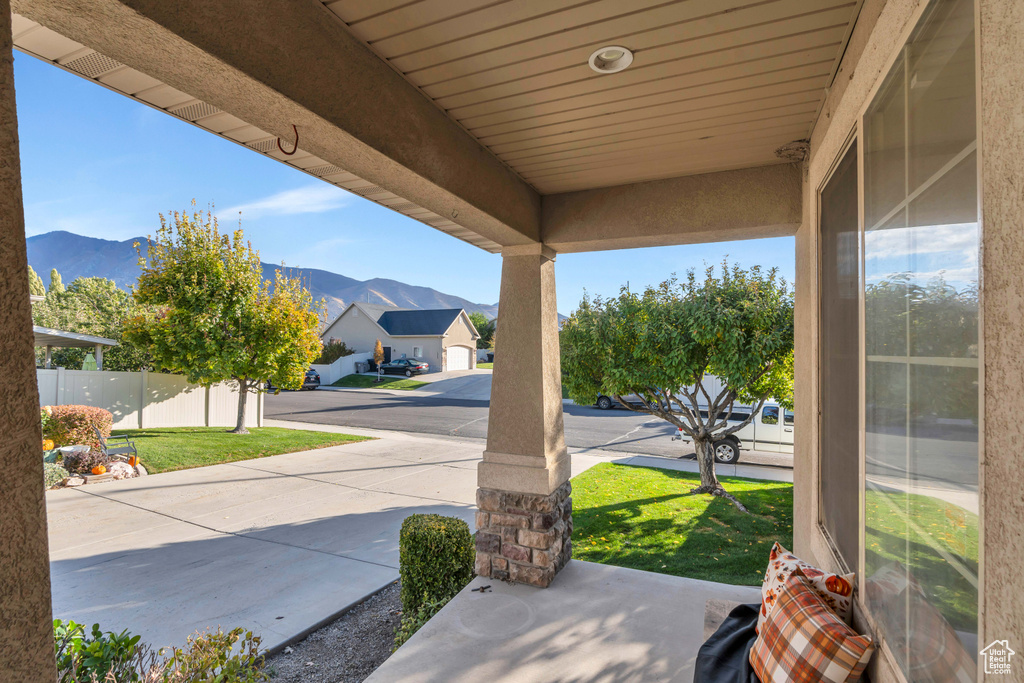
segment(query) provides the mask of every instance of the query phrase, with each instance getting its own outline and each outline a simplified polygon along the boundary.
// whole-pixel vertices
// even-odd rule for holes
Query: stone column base
[[[481,576],[527,584],[544,588],[550,585],[555,575],[571,558],[572,510],[571,483],[567,481],[551,494],[545,495],[517,493],[483,488],[477,490],[476,537],[476,573]]]

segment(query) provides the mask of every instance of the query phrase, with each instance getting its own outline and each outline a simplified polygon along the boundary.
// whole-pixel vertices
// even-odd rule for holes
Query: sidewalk
[[[699,472],[697,461],[646,454],[595,448],[568,448],[573,461],[572,477],[600,462],[606,462],[690,472]],[[406,432],[394,432],[379,430],[267,419],[263,422],[268,426],[352,434],[361,436],[378,437],[386,435],[390,438],[431,439],[450,441],[455,438],[462,444],[475,444],[481,455],[486,440],[468,437],[454,437]],[[715,470],[718,475],[740,477],[793,483],[793,469],[749,464],[724,465],[717,462]]]

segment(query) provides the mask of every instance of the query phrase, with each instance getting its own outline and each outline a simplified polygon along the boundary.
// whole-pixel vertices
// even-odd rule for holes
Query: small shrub
[[[135,665],[137,657],[140,653],[139,644],[140,636],[123,631],[119,634],[112,632],[102,632],[98,624],[93,625],[90,638],[86,634],[85,627],[70,620],[65,623],[58,619],[53,622],[56,662],[60,681],[67,682],[114,680],[123,683],[141,679]]]
[[[106,466],[108,459],[98,450],[92,450],[87,452],[73,453],[66,454],[63,458],[63,467],[70,472],[78,474],[91,474],[94,467],[101,465]]]
[[[74,405],[65,405],[63,406],[48,406],[43,409],[50,415],[43,436],[54,441],[58,446],[79,445],[91,445],[94,450],[100,448],[93,426],[97,427],[105,438],[110,436],[113,420],[111,412],[97,407]]]
[[[407,517],[403,522],[400,533],[400,557],[401,595],[404,615],[416,615],[422,605],[439,602],[445,602],[455,595],[472,579],[475,555],[474,543],[468,525],[461,519],[433,514],[418,514]]]
[[[441,601],[422,603],[416,613],[410,614],[403,614],[401,623],[395,634],[392,652],[394,652],[406,642],[431,618],[439,612],[451,598]]]
[[[349,347],[342,341],[334,340],[323,345],[322,350],[317,359],[312,362],[315,364],[330,364],[339,358],[354,354],[355,350]]]
[[[69,477],[69,472],[62,466],[52,463],[44,463],[44,479],[46,488],[50,488],[58,485]]]
[[[264,655],[259,652],[260,638],[241,628],[236,628],[225,634],[219,627],[216,632],[197,633],[189,637],[185,648],[174,648],[166,664],[164,675],[166,681],[215,681],[219,683],[253,683],[270,679],[263,670]],[[233,649],[241,638],[234,655]]]
[[[92,626],[91,637],[87,636],[84,627],[72,621],[54,620],[54,645],[59,683],[255,683],[269,679],[262,669],[264,658],[259,649],[261,639],[239,627],[226,634],[219,630],[190,636],[184,648],[173,648],[169,657],[164,658],[164,649],[157,652],[126,631],[119,634],[101,631],[98,624]]]

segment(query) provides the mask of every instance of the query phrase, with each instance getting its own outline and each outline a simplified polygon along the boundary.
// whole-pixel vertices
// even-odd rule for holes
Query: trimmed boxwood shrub
[[[404,616],[415,616],[421,607],[432,603],[447,602],[472,580],[475,556],[474,542],[467,523],[461,519],[433,514],[415,514],[404,519],[400,533],[400,560],[401,594]]]
[[[110,436],[113,420],[111,412],[102,408],[79,405],[64,405],[62,406],[48,406],[43,409],[49,417],[45,424],[44,438],[52,439],[57,446],[88,445],[95,449],[100,447],[93,428],[93,424],[99,429],[105,438]]]

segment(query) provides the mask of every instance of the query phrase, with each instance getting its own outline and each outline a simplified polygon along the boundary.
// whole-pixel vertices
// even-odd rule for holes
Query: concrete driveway
[[[416,394],[453,399],[490,401],[492,370],[478,370],[474,369],[443,372],[417,376],[416,380],[430,382],[430,385],[416,390]]]
[[[398,578],[398,533],[403,518],[416,512],[459,516],[473,526],[477,466],[482,450],[480,444],[433,436],[324,427],[331,431],[373,434],[381,438],[360,443],[49,492],[47,496],[54,616],[117,631],[128,629],[156,647],[179,644],[195,629],[242,626],[262,636],[264,646],[274,648],[304,634]],[[602,460],[574,457],[574,474]]]

